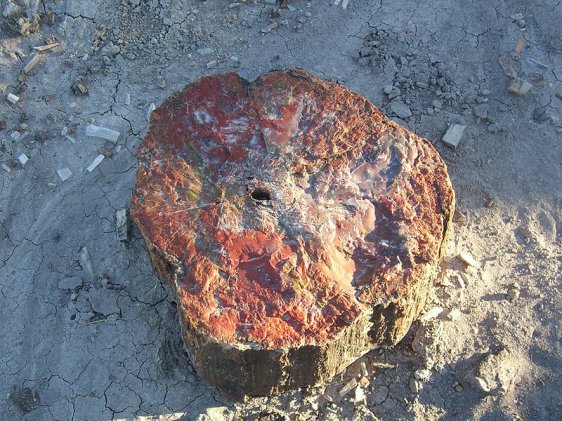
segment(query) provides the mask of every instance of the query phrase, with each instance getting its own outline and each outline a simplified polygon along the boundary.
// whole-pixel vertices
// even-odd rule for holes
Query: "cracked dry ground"
[[[560,116],[562,91],[561,29],[562,5],[554,0],[531,5],[524,1],[475,1],[381,2],[350,0],[346,10],[329,2],[292,1],[277,14],[269,1],[241,1],[231,6],[222,1],[94,1],[38,1],[42,22],[38,32],[22,38],[0,21],[0,85],[0,116],[1,164],[0,187],[0,420],[212,419],[561,419],[562,349],[560,258],[561,188]],[[249,80],[273,68],[303,67],[323,78],[342,83],[367,98],[419,134],[432,140],[448,162],[460,209],[443,279],[436,285],[426,309],[437,307],[460,310],[460,316],[417,322],[398,348],[372,352],[363,358],[369,374],[361,387],[340,398],[337,392],[362,370],[358,361],[324,389],[302,390],[271,399],[255,399],[243,404],[230,403],[194,373],[181,345],[175,306],[152,271],[137,231],[127,244],[119,241],[115,232],[115,211],[128,207],[135,174],[134,151],[146,129],[148,108],[202,75],[236,69]],[[17,81],[23,67],[48,37],[56,37],[61,44],[47,52],[24,81]],[[468,125],[458,150],[446,149],[439,139],[452,122]],[[117,145],[84,135],[90,122],[121,132]],[[518,98],[505,90],[513,73],[531,83],[530,94]],[[114,150],[92,173],[86,170],[103,145]],[[479,262],[481,267],[465,267],[453,256],[468,250]],[[56,171],[67,166],[72,175],[63,182]],[[77,81],[87,87],[89,95],[75,95]],[[15,105],[5,100],[9,92],[21,97]],[[24,152],[29,159],[23,166],[15,160]],[[16,142],[12,132],[28,133]],[[488,384],[474,381],[475,373]]]

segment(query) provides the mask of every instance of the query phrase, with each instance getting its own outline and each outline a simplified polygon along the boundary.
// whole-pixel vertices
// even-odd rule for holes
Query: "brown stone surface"
[[[200,79],[166,100],[152,115],[149,131],[137,151],[138,173],[130,212],[143,235],[155,269],[176,294],[186,349],[199,374],[231,395],[267,395],[291,388],[323,382],[377,345],[398,343],[421,310],[436,273],[454,207],[454,194],[443,162],[430,143],[389,120],[364,98],[338,85],[322,81],[301,70],[268,73],[251,84],[232,73]]]

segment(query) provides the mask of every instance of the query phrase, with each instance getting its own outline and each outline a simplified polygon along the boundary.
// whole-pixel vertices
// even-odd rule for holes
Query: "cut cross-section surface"
[[[373,347],[399,342],[421,310],[437,272],[454,207],[454,195],[444,162],[429,142],[389,120],[366,99],[338,85],[323,81],[302,70],[269,73],[250,83],[233,73],[203,78],[168,98],[152,115],[149,130],[137,152],[138,172],[130,211],[146,242],[154,267],[176,296],[186,350],[200,375],[231,395],[267,395],[287,389],[324,382]]]

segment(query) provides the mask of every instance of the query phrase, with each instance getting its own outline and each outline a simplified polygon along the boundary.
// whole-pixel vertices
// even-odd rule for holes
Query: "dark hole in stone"
[[[254,200],[261,201],[270,201],[271,197],[270,193],[266,190],[259,188],[255,188],[250,195]]]

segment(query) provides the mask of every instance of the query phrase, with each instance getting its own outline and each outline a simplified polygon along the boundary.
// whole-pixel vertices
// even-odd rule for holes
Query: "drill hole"
[[[250,195],[254,200],[259,201],[270,201],[271,197],[270,193],[266,190],[258,188],[255,188]]]

